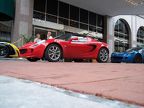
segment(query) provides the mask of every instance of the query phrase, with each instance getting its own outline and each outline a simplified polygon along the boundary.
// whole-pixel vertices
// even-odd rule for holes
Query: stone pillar
[[[103,41],[107,43],[107,16],[104,16],[104,30]]]
[[[12,38],[12,42],[14,42],[20,39],[21,35],[21,34],[31,36],[32,34],[32,24],[33,12],[33,8],[34,0],[16,0],[15,9],[16,7],[15,11],[15,15],[14,28]],[[19,41],[17,44],[19,47],[22,43],[23,42],[19,43]]]
[[[112,17],[107,16],[107,43],[109,47],[109,52],[110,56],[111,54],[114,50],[114,26],[115,28],[114,22]]]
[[[137,45],[137,30],[138,32],[137,27],[138,29],[137,24],[137,17],[135,16],[131,16],[131,27],[132,25],[131,29],[130,40],[130,47],[129,45],[130,49],[132,47],[136,47]]]

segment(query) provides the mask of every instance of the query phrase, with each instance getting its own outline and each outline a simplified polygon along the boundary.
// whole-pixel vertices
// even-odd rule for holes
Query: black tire
[[[38,58],[27,58],[27,60],[31,62],[35,62],[39,60]]]
[[[74,59],[74,62],[83,62],[85,60],[81,59]]]
[[[8,47],[7,46],[2,44],[1,46],[0,44],[0,58],[5,58],[9,56],[9,51],[10,51]]]
[[[101,63],[106,63],[108,60],[109,56],[109,52],[107,48],[101,48],[99,51],[98,58],[97,56],[97,61]]]
[[[55,44],[52,44],[48,46],[45,52],[45,59],[49,61],[50,62],[58,62],[62,57],[62,50],[59,45]]]
[[[118,62],[111,61],[111,63],[122,63],[120,62],[116,61]]]
[[[66,59],[65,57],[64,62],[72,62],[74,60],[70,59]]]
[[[136,56],[134,58],[134,63],[142,63],[142,56],[140,54],[136,54]]]

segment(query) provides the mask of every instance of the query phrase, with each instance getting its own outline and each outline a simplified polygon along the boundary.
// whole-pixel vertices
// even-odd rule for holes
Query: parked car
[[[19,57],[19,49],[13,44],[6,42],[0,42],[0,58],[13,57]]]
[[[33,62],[39,60],[39,59],[43,59],[47,60],[51,62],[56,62],[63,58],[64,59],[72,59],[75,61],[81,61],[84,59],[97,59],[98,62],[107,62],[109,57],[109,53],[108,46],[106,43],[100,42],[97,40],[89,36],[80,35],[80,34],[69,33],[67,34],[61,35],[56,37],[56,38],[46,40],[45,42],[43,39],[43,41],[36,43],[33,42],[25,44],[25,45],[20,48],[20,56],[28,59],[28,60]]]
[[[126,62],[127,63],[144,63],[144,47],[133,47],[135,48],[131,48],[127,50],[124,52],[115,52],[111,54],[111,62],[114,63]]]

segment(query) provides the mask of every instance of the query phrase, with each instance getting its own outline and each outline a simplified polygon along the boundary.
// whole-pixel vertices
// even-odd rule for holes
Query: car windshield
[[[69,40],[72,34],[64,34],[60,35],[56,37],[55,38],[55,39],[59,39],[67,41],[68,40]]]
[[[138,51],[142,49],[141,47],[136,47],[126,50],[126,52]]]
[[[79,37],[87,37],[79,34],[67,33],[68,34],[63,34],[56,37],[55,38],[55,39],[59,39],[67,41],[72,37],[74,36]]]

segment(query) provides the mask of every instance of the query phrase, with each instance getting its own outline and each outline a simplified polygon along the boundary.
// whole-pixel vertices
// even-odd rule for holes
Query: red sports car
[[[107,62],[109,57],[109,53],[108,46],[106,43],[100,42],[97,40],[89,36],[86,36],[78,34],[68,33],[57,37],[53,39],[43,40],[37,43],[32,42],[26,44],[20,48],[20,57],[22,57],[26,58],[30,61],[36,61],[40,59],[44,59],[49,61],[52,62],[56,62],[62,59],[70,59],[76,61],[80,61],[86,59],[95,59],[99,62]]]

